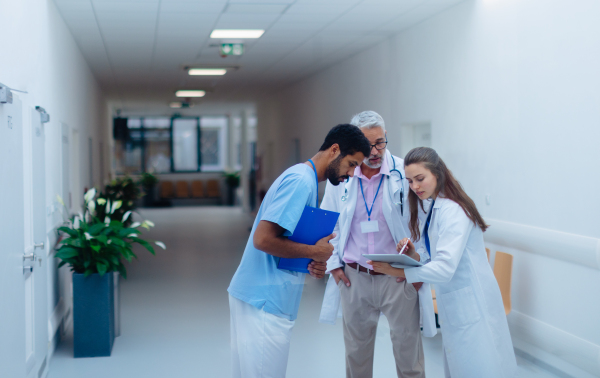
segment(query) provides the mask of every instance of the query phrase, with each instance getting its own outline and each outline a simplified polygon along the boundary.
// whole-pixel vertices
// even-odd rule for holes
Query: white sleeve
[[[327,182],[325,193],[322,201],[320,207],[322,209],[332,211],[339,212],[339,205],[337,200],[338,188],[334,186],[328,181]],[[344,266],[341,262],[338,251],[338,245],[340,236],[339,227],[339,218],[333,232],[336,236],[330,241],[334,248],[333,254],[327,262],[327,268],[326,273],[330,273],[331,270]]]
[[[406,279],[408,283],[419,282],[438,284],[448,283],[452,278],[457,268],[467,243],[471,231],[474,226],[473,222],[469,219],[459,205],[455,203],[455,206],[444,208],[440,208],[440,213],[436,222],[439,226],[438,239],[435,258],[422,267],[407,269],[405,271]]]

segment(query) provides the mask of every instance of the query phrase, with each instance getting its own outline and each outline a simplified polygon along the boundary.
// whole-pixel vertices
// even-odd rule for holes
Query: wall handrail
[[[548,229],[498,220],[492,219],[486,219],[486,223],[491,226],[484,234],[485,241],[499,245],[549,257],[600,270],[600,239]]]

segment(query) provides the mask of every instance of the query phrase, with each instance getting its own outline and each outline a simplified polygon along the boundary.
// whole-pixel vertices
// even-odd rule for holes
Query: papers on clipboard
[[[423,266],[421,262],[417,261],[406,255],[402,254],[363,254],[364,257],[370,260],[380,262],[387,262],[391,264],[391,266],[398,268],[411,268]]]
[[[322,238],[332,234],[340,214],[336,212],[330,211],[308,206],[306,206],[296,227],[293,234],[288,239],[295,242],[309,245],[313,245]],[[307,267],[312,260],[308,258],[298,258],[294,259],[280,258],[278,264],[278,268],[281,269],[305,273],[309,273]]]

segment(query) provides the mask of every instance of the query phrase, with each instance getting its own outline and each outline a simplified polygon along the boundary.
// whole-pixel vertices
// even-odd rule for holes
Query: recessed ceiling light
[[[188,74],[190,75],[211,76],[216,76],[225,75],[227,71],[227,69],[219,68],[191,68],[193,69],[189,69]]]
[[[238,38],[242,39],[247,38],[247,39],[254,38],[260,38],[263,34],[265,30],[257,29],[216,29],[211,32],[210,38],[222,38],[220,39],[229,38]]]
[[[172,102],[168,105],[172,108],[182,108],[182,103],[180,102]]]
[[[205,95],[205,91],[201,90],[179,90],[175,92],[177,98],[178,97],[202,97]]]

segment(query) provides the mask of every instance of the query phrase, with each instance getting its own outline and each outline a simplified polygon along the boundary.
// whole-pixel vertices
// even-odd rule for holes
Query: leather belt
[[[385,275],[382,273],[378,273],[374,271],[364,267],[355,262],[353,263],[346,263],[346,265],[356,270],[358,266],[358,270],[361,272],[363,272],[372,275]]]

